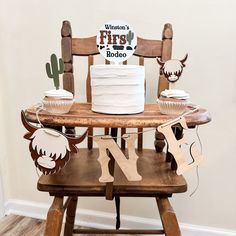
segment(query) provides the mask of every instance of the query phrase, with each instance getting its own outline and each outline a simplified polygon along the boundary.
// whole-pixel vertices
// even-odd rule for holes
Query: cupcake
[[[189,103],[189,98],[190,98],[189,94],[182,90],[174,89],[169,89],[171,90],[166,90],[162,91],[160,96],[158,100],[157,101],[159,105],[160,111],[162,114],[171,115],[180,115],[184,113]]]
[[[73,96],[73,94],[63,89],[57,89],[59,90],[53,89],[55,90],[50,90],[45,92],[44,94],[45,96],[42,102],[45,110],[51,113],[58,114],[64,114],[69,112],[72,106],[74,101]]]

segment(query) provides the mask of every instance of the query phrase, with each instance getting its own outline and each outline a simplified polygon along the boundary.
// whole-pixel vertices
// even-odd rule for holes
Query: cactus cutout
[[[52,54],[50,58],[51,60],[51,66],[50,68],[50,63],[46,63],[46,70],[48,77],[53,79],[55,88],[58,90],[60,85],[59,78],[59,74],[62,74],[64,70],[64,66],[63,62],[61,58],[59,58],[59,66],[58,68],[58,63],[57,56],[54,54]]]
[[[134,37],[134,34],[130,29],[128,33],[126,36],[127,36],[127,40],[129,44],[130,46],[131,44],[131,43]]]

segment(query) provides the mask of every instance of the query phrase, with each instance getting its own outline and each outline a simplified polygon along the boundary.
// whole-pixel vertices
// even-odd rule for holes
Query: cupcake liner
[[[189,103],[188,101],[181,101],[177,102],[173,101],[167,101],[157,100],[157,101],[159,105],[160,111],[162,114],[171,115],[179,115],[183,114],[186,110],[187,107]]]
[[[73,104],[74,100],[67,99],[61,100],[60,99],[56,100],[47,100],[43,99],[43,105],[46,111],[50,112],[48,113],[60,114],[64,114],[69,112]]]

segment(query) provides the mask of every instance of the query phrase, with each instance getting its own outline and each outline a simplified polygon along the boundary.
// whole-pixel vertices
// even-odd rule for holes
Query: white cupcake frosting
[[[61,98],[64,99],[73,99],[73,95],[72,93],[67,91],[68,90],[61,89],[57,89],[59,90],[54,89],[54,90],[45,91],[44,94],[47,97]]]
[[[183,90],[173,89],[167,89],[161,92],[161,96],[170,98],[183,99],[189,99],[190,97],[190,95]]]

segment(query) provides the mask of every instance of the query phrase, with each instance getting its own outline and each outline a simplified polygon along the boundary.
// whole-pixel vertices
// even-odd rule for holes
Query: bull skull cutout
[[[185,61],[187,60],[188,54],[186,54],[185,58],[181,60],[173,59],[165,61],[167,62],[162,62],[158,57],[157,60],[158,64],[161,66],[160,70],[165,76],[168,81],[172,83],[176,82],[180,77],[183,71],[183,67],[185,67]]]
[[[64,134],[55,130],[47,128],[39,128],[35,127],[29,123],[26,119],[24,112],[22,110],[21,115],[21,119],[24,126],[29,132],[24,135],[24,139],[30,140],[29,149],[31,153],[31,156],[37,168],[46,175],[49,174],[53,174],[57,172],[66,165],[70,158],[70,152],[76,153],[78,150],[75,145],[83,141],[87,135],[87,131],[79,137],[75,138],[68,137]]]
[[[189,148],[190,154],[193,160],[191,163],[188,163],[184,156],[184,154],[181,149],[181,145],[187,145],[189,144],[187,139],[184,134],[182,138],[178,140],[176,138],[174,132],[173,134],[172,126],[179,124],[184,129],[188,129],[185,118],[182,116],[178,118],[177,118],[158,127],[158,131],[162,133],[163,133],[168,144],[169,150],[168,150],[173,156],[177,164],[177,169],[176,171],[178,175],[180,175],[193,168],[197,166],[203,161],[203,157],[201,153],[198,149],[194,141],[193,143],[192,143]]]

